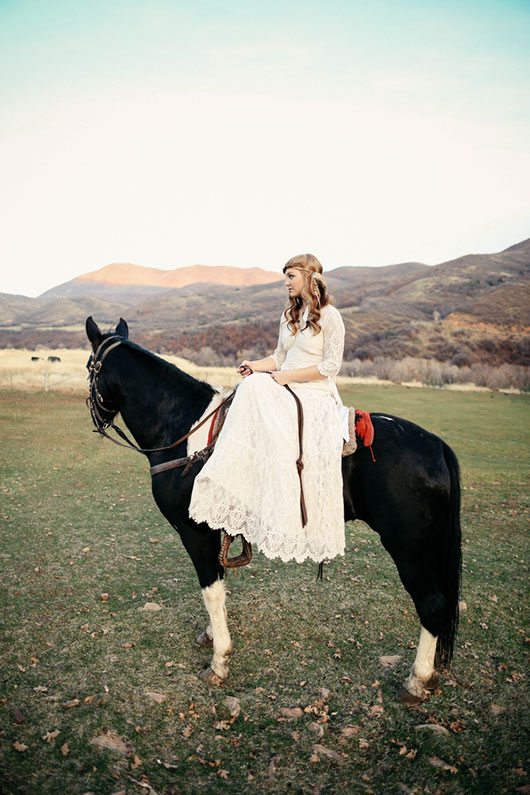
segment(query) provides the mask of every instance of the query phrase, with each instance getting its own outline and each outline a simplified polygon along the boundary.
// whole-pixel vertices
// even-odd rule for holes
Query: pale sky
[[[0,291],[32,295],[111,262],[127,262],[170,269],[194,264],[259,266],[278,271],[292,255],[310,250],[328,267],[387,264],[412,260],[434,264],[468,252],[495,252],[530,236],[530,2],[526,0],[305,0],[23,0],[0,0],[0,265]]]

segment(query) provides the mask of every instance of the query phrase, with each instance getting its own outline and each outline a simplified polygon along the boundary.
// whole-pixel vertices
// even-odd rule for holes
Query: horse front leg
[[[198,640],[201,645],[209,645],[208,641],[211,636],[213,647],[213,656],[210,664],[200,675],[203,680],[212,686],[220,686],[228,676],[228,660],[232,650],[232,645],[227,622],[225,583],[224,579],[219,579],[210,585],[202,589],[203,598],[209,617],[209,624],[204,633],[199,636]]]
[[[185,524],[181,522],[178,529],[182,540],[196,570],[209,620],[206,630],[198,635],[197,640],[201,646],[213,646],[213,655],[210,665],[200,673],[200,677],[211,686],[220,686],[228,676],[228,660],[232,650],[232,645],[227,623],[226,600],[224,570],[218,561],[220,546],[220,533],[212,531],[204,525],[199,526],[192,522]]]
[[[435,660],[437,641],[437,637],[433,635],[422,625],[415,660],[409,675],[398,692],[398,698],[404,704],[415,705],[423,702],[438,685],[438,677],[435,671]]]

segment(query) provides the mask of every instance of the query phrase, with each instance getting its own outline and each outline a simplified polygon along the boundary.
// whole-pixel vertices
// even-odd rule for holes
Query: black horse
[[[376,464],[367,448],[360,447],[354,454],[343,458],[345,520],[361,519],[380,535],[382,544],[394,559],[401,581],[413,600],[422,627],[413,668],[400,691],[401,698],[411,704],[424,699],[436,684],[435,666],[450,664],[457,625],[461,562],[460,497],[459,468],[455,454],[441,439],[409,421],[374,412]],[[139,447],[146,449],[165,447],[184,435],[222,399],[215,389],[128,340],[128,326],[122,318],[114,333],[103,334],[90,316],[86,322],[86,331],[94,352],[90,359],[92,416],[97,427],[106,428],[119,411]],[[222,534],[190,519],[188,509],[194,480],[203,463],[196,461],[184,475],[182,469],[171,469],[152,476],[152,492],[157,505],[172,526],[177,530],[197,572],[210,622],[198,639],[202,645],[213,645],[213,660],[201,677],[210,684],[220,684],[227,676],[231,643],[226,621],[224,571],[218,559]],[[151,466],[188,455],[190,449],[184,441],[171,451],[145,452]],[[206,445],[201,430],[193,450]]]

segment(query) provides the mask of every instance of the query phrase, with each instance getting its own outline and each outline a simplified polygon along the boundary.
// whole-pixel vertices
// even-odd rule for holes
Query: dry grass
[[[76,393],[86,389],[87,374],[86,367],[89,351],[81,349],[42,349],[31,350],[25,349],[4,349],[0,351],[0,387],[11,389],[56,391]],[[201,367],[183,358],[168,355],[163,358],[196,377],[220,386],[231,386],[241,380],[233,368],[213,367]],[[61,361],[52,363],[47,360],[49,355],[59,357]],[[38,356],[40,361],[31,361],[32,356]]]
[[[86,387],[86,373],[85,366],[88,356],[87,351],[60,349],[51,351],[40,349],[31,351],[24,349],[5,349],[0,351],[0,385],[4,388],[39,390],[56,389],[73,392]],[[48,356],[59,356],[62,361],[53,363],[48,361]],[[31,361],[32,356],[39,357],[39,361]]]

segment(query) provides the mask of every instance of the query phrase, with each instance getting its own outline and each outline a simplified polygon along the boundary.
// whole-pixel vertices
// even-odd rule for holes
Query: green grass
[[[156,793],[277,792],[281,793],[512,792],[528,782],[527,611],[528,441],[528,397],[389,387],[357,387],[344,393],[346,403],[405,416],[442,435],[456,451],[462,464],[464,564],[462,597],[465,601],[452,671],[442,678],[442,690],[420,707],[406,710],[395,701],[395,693],[413,661],[418,626],[413,607],[376,535],[360,522],[347,527],[348,555],[326,566],[324,582],[315,584],[316,566],[275,563],[257,555],[250,567],[228,577],[229,623],[235,648],[229,681],[222,690],[209,690],[196,676],[210,657],[194,640],[207,621],[194,571],[175,533],[164,521],[151,499],[146,461],[94,437],[81,397],[0,391],[0,420],[2,428],[2,679],[0,753],[2,790],[9,793],[146,793],[148,783]],[[107,728],[129,743],[124,754],[97,748],[89,740]],[[231,725],[222,701],[229,695],[240,699],[241,713]],[[282,718],[282,707],[310,708],[299,720]],[[448,729],[448,735],[415,728],[431,721]],[[380,656],[401,655],[394,669],[382,668]],[[137,609],[150,600],[164,608],[152,614]],[[432,765],[433,756],[456,768],[456,773]],[[335,752],[333,757],[313,752],[316,742]],[[164,693],[166,701],[157,704],[146,692]],[[41,738],[55,730],[61,732],[49,742]],[[22,742],[29,750],[16,751],[13,744]]]

